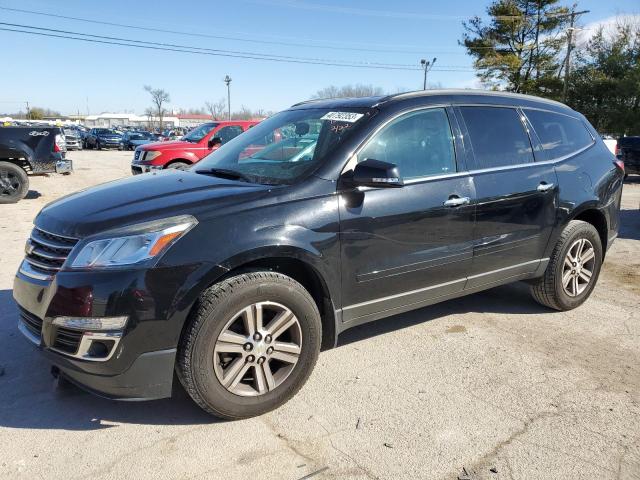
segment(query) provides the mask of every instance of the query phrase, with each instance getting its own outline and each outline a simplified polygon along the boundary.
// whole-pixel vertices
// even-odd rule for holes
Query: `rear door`
[[[431,303],[434,299],[463,290],[471,264],[473,224],[473,186],[470,178],[456,158],[456,144],[446,108],[434,107],[401,114],[372,136],[357,154],[351,168],[359,161],[372,159],[396,164],[405,184],[402,188],[346,188],[340,192],[340,214],[343,306],[343,322],[359,323]]]
[[[522,112],[517,108],[497,106],[461,106],[456,109],[464,129],[465,145],[468,150],[469,165],[475,186],[477,202],[475,213],[473,260],[467,288],[472,288],[522,276],[535,271],[539,265],[555,223],[556,213],[557,180],[553,164],[546,162],[536,136],[530,137],[531,130]]]

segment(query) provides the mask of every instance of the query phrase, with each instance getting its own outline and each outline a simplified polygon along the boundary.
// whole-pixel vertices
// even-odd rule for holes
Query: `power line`
[[[281,59],[320,62],[374,65],[388,67],[405,67],[410,68],[414,65],[402,64],[391,64],[374,62],[354,61],[346,61],[321,58],[300,57],[270,54],[265,54],[252,52],[218,49],[214,49],[203,47],[176,44],[159,42],[145,41],[125,38],[91,34],[28,25],[0,22],[0,25],[19,28],[25,28],[70,35],[78,35],[86,37],[141,44],[147,44],[157,46],[183,49],[196,50],[218,53],[217,52],[241,55],[250,55]]]
[[[144,31],[196,37],[245,42],[261,44],[275,45],[293,47],[298,47],[352,51],[356,51],[378,53],[396,53],[405,54],[430,52],[435,53],[462,54],[466,53],[451,49],[446,50],[447,47],[437,47],[425,49],[414,46],[393,45],[393,49],[381,49],[358,47],[348,47],[343,44],[339,45],[316,45],[309,43],[297,43],[268,40],[259,40],[244,38],[239,36],[207,34],[203,33],[174,30],[112,22],[96,20],[80,17],[68,16],[39,11],[6,7],[0,6],[0,10],[8,11],[75,21]],[[476,49],[489,49],[493,47],[476,47]],[[467,17],[458,17],[462,19]]]
[[[333,66],[355,68],[384,69],[413,71],[420,70],[419,66],[396,64],[384,64],[296,57],[276,56],[269,54],[258,54],[260,53],[209,49],[198,47],[134,40],[118,37],[111,37],[25,25],[11,24],[0,21],[0,25],[20,28],[0,28],[0,31],[4,31],[71,40],[81,41],[91,43],[114,45],[162,51],[169,51],[181,53],[189,53],[203,55],[271,61],[276,62]],[[464,66],[447,65],[442,68],[435,68],[434,71],[444,71],[461,72],[474,70]]]

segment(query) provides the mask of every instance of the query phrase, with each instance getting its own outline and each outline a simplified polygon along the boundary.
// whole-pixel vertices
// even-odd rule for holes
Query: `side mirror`
[[[213,137],[209,139],[208,144],[208,148],[211,149],[216,146],[220,146],[222,143],[222,139],[219,137]]]
[[[353,173],[353,183],[357,186],[364,186],[381,188],[400,187],[404,185],[403,181],[395,164],[390,163],[373,159],[366,159],[355,166]]]

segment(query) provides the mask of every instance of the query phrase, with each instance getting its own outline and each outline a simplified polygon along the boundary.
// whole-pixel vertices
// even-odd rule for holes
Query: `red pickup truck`
[[[259,121],[217,121],[202,124],[180,139],[175,141],[149,143],[136,148],[132,162],[131,168],[133,175],[167,168],[184,169],[188,168],[225,143],[257,124]]]

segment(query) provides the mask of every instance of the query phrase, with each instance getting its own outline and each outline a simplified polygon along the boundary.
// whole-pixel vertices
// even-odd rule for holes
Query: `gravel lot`
[[[129,174],[130,152],[69,152],[77,170],[70,176],[33,177],[29,197],[15,205],[0,205],[0,479],[110,478],[295,479],[306,478],[457,479],[466,467],[470,479],[640,479],[640,177],[630,178],[624,189],[621,234],[608,254],[597,288],[588,303],[569,313],[552,312],[532,302],[525,284],[510,285],[359,327],[342,335],[339,348],[322,353],[314,373],[299,395],[282,408],[259,418],[234,422],[219,422],[202,413],[179,388],[175,398],[147,403],[125,403],[103,400],[56,381],[49,375],[49,368],[16,330],[17,312],[11,294],[13,276],[21,259],[33,218],[45,204],[65,194]]]

